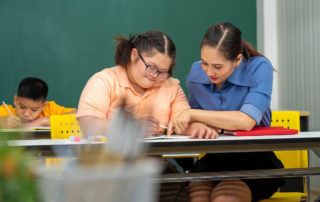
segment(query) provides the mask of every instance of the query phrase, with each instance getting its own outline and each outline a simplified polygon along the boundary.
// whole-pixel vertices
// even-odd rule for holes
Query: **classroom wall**
[[[310,112],[309,121],[309,131],[320,131],[320,126],[319,122],[320,118],[320,95],[319,90],[320,82],[319,78],[320,74],[320,57],[319,59],[320,48],[320,0],[291,0],[290,2],[282,1],[277,1],[278,21],[278,25],[279,57],[279,102],[281,108],[305,110]],[[320,194],[320,176],[310,176],[310,185],[312,190]],[[312,167],[319,167],[320,163],[319,156],[310,150],[309,155],[309,165]]]
[[[279,68],[278,51],[278,31],[277,27],[278,21],[277,2],[277,0],[257,0],[257,50],[270,60],[273,66],[276,71],[273,72],[273,88],[271,98],[271,110],[279,110],[279,91],[278,72]]]
[[[49,84],[49,93],[48,100],[55,100],[59,104],[70,107],[77,106],[78,100],[83,87],[90,76],[104,68],[113,66],[114,47],[113,37],[118,34],[127,36],[131,33],[138,33],[156,29],[167,33],[175,42],[177,49],[177,64],[174,76],[180,79],[185,91],[185,77],[192,63],[199,59],[199,45],[202,37],[207,28],[213,24],[222,21],[228,21],[239,27],[243,32],[244,38],[256,46],[256,0],[226,0],[222,1],[206,0],[195,1],[187,0],[163,0],[159,1],[151,0],[96,0],[92,1],[82,0],[30,0],[26,1],[14,0],[0,0],[0,7],[0,93],[1,99],[10,104],[14,103],[12,97],[16,93],[18,84],[23,77],[34,76],[44,79]]]

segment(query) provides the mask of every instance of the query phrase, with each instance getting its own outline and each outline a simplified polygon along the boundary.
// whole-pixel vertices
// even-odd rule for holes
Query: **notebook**
[[[294,129],[289,129],[282,127],[255,127],[250,131],[232,131],[224,130],[223,133],[224,135],[243,136],[252,136],[269,135],[291,135],[298,134],[298,130]]]
[[[21,128],[5,129],[0,129],[0,132],[26,132],[41,131],[50,131],[50,127],[38,126],[34,126],[36,127],[29,127]]]
[[[189,136],[183,135],[185,136],[181,135],[174,135],[168,136],[164,134],[154,134],[154,135],[144,138],[146,140],[152,140],[167,139],[189,139]]]

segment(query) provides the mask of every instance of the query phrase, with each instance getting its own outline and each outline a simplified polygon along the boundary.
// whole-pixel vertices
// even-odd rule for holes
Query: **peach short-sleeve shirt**
[[[124,97],[126,100],[125,108],[143,117],[146,116],[151,116],[157,119],[162,125],[167,125],[170,119],[182,110],[189,109],[190,107],[178,80],[173,78],[166,79],[160,86],[148,89],[147,92],[142,95],[138,94],[133,88],[130,82],[129,82],[125,68],[120,66],[116,66],[111,68],[107,68],[93,75],[88,81],[82,92],[79,102],[77,118],[85,116],[93,116],[99,118],[105,118],[109,119],[112,115],[122,103]],[[161,127],[158,132],[162,132]]]

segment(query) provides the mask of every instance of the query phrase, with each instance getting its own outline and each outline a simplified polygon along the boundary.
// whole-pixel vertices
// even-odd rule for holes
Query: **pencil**
[[[165,129],[168,129],[168,127],[164,125],[160,124],[159,125],[159,126]]]
[[[2,102],[3,104],[9,112],[11,114],[9,115],[13,115],[13,114],[5,102],[4,101]]]

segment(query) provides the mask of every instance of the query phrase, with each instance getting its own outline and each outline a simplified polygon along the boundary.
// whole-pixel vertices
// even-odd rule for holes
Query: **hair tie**
[[[130,40],[128,40],[131,47],[131,48],[135,48],[135,45],[134,44],[136,40],[139,36],[140,35],[134,34],[136,35],[131,35],[130,33],[129,39]]]

